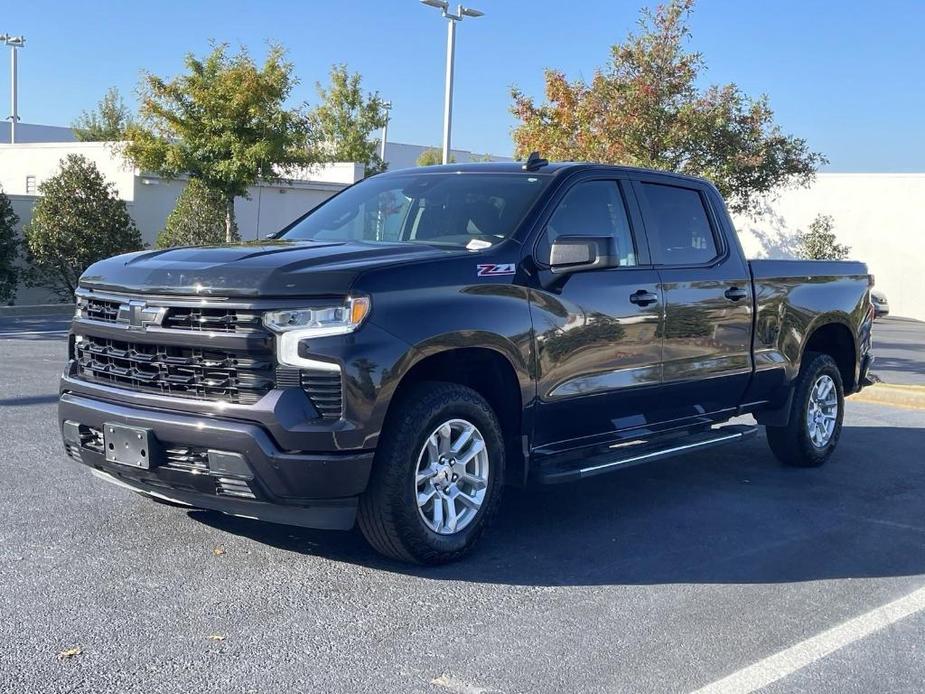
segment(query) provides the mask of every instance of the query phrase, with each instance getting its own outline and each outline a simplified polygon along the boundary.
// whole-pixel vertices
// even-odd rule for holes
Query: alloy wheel
[[[441,535],[450,535],[460,532],[474,521],[484,502],[489,481],[490,467],[487,447],[484,437],[475,425],[465,419],[451,419],[439,425],[427,438],[419,454],[414,484],[418,510],[422,519],[429,529]]]

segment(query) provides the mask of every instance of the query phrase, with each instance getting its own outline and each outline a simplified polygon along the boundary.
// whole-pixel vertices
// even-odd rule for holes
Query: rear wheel
[[[500,425],[490,406],[476,391],[463,386],[446,383],[425,383],[415,387],[398,402],[390,415],[377,452],[369,488],[360,501],[358,524],[368,542],[380,553],[399,560],[431,564],[452,561],[467,553],[476,543],[499,504],[504,472],[504,448]]]
[[[806,353],[796,382],[789,420],[787,426],[766,428],[768,442],[774,455],[786,464],[802,467],[812,467],[821,465],[827,461],[837,445],[841,433],[844,410],[844,396],[841,374],[834,360],[826,354]]]

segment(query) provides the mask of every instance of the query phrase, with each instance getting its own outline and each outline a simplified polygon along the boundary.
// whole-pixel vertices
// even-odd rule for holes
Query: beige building
[[[833,216],[838,241],[851,247],[851,257],[867,262],[879,288],[887,294],[893,315],[925,319],[925,174],[859,174],[820,173],[811,187],[783,191],[759,218],[736,217],[734,221],[748,257],[792,258],[797,232],[805,229],[819,213]],[[17,145],[0,144],[0,187],[10,198],[22,225],[29,220],[40,183],[57,171],[61,159],[69,153],[80,154],[93,161],[125,201],[147,244],[152,244],[186,183],[181,180],[169,180],[140,172],[114,153],[109,143],[43,142]],[[253,186],[247,198],[239,198],[235,205],[239,228],[246,239],[270,234],[364,175],[362,165],[343,163],[314,168],[284,183]],[[423,148],[395,143],[390,169],[409,167]],[[46,291],[21,291],[16,303],[38,302],[50,299]],[[468,160],[468,152],[459,151],[459,161]]]
[[[62,159],[69,154],[79,154],[93,162],[126,203],[129,212],[142,234],[143,242],[152,245],[186,184],[184,180],[171,180],[141,172],[115,153],[111,143],[58,143],[0,144],[0,188],[10,199],[14,210],[20,219],[20,227],[29,221],[42,181],[57,173]],[[363,177],[364,165],[351,163],[339,163],[316,167],[299,173],[284,182],[251,186],[247,198],[237,198],[235,209],[239,228],[244,239],[255,239],[278,230],[335,193]],[[54,300],[48,291],[37,289],[21,289],[15,303],[41,303]]]
[[[771,203],[767,212],[758,219],[737,216],[734,220],[747,257],[793,258],[793,248],[797,232],[806,229],[818,214],[832,215],[835,223],[834,231],[839,242],[850,247],[850,257],[865,262],[876,278],[876,286],[887,295],[893,315],[925,320],[925,173],[904,174],[872,173],[820,173],[811,187],[784,191]]]

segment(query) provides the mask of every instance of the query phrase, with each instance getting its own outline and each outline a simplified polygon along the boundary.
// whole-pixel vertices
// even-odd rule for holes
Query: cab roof
[[[561,175],[562,173],[586,170],[598,170],[651,175],[692,181],[709,182],[702,178],[668,171],[627,166],[585,162],[551,162],[528,171],[523,168],[524,162],[516,161],[514,162],[485,162],[455,163],[393,170],[378,175],[383,176],[392,176],[413,173],[528,173],[534,175]]]

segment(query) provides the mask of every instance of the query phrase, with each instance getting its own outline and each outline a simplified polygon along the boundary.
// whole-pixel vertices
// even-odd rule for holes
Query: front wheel
[[[475,545],[498,506],[504,477],[504,444],[500,426],[493,410],[476,391],[461,385],[435,382],[417,385],[396,403],[380,439],[369,487],[360,501],[358,524],[367,541],[380,553],[399,560],[429,564],[445,563],[460,558]]]
[[[781,427],[766,427],[767,440],[775,456],[786,464],[801,467],[816,467],[826,462],[836,447],[841,433],[844,411],[844,396],[841,375],[837,365],[831,357],[825,354],[808,353],[803,356],[803,364],[794,386],[794,393],[788,425]]]

